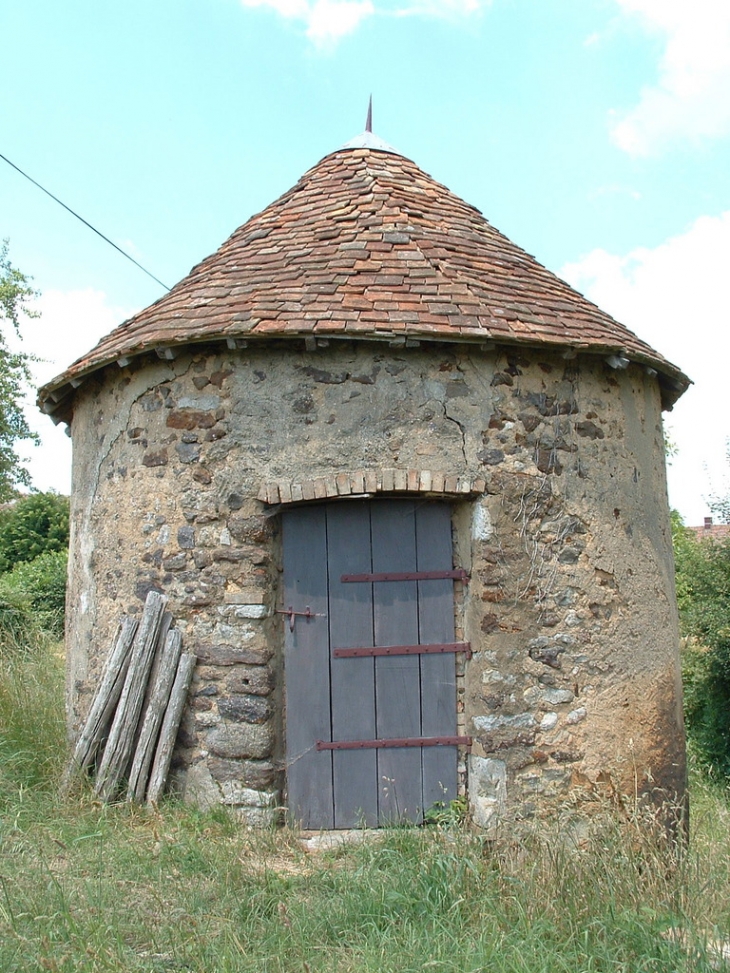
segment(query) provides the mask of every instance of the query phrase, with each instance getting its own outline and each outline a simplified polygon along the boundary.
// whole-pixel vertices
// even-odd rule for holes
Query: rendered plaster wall
[[[435,470],[486,481],[486,491],[475,499],[454,499],[455,559],[472,577],[457,599],[457,629],[475,650],[460,682],[460,721],[474,741],[467,763],[469,796],[475,820],[487,829],[506,816],[530,816],[575,800],[591,805],[605,791],[682,794],[685,774],[672,565],[657,381],[637,366],[615,373],[599,359],[565,360],[540,351],[513,355],[436,345],[396,350],[375,344],[342,342],[310,353],[294,343],[255,345],[235,353],[207,347],[169,362],[145,358],[122,370],[113,365],[81,388],[75,406],[68,694],[72,730],[83,716],[120,614],[138,613],[150,587],[164,591],[186,645],[200,658],[176,757],[178,784],[187,798],[205,805],[223,801],[252,823],[271,821],[283,791],[283,624],[278,608],[281,566],[278,510],[257,499],[263,482],[298,483],[346,471]]]

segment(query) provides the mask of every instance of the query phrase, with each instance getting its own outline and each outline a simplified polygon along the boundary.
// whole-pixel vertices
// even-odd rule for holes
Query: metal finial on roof
[[[364,131],[360,134],[343,145],[340,149],[366,148],[390,153],[400,155],[398,151],[391,146],[372,132],[372,95],[370,95],[366,120]]]

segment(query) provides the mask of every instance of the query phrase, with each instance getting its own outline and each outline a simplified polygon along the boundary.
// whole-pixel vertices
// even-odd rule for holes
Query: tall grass
[[[669,973],[723,968],[716,943],[730,937],[730,814],[725,794],[695,779],[692,842],[688,850],[667,847],[638,814],[618,816],[608,807],[578,830],[571,819],[538,822],[490,842],[461,824],[384,830],[365,842],[322,853],[308,853],[292,831],[250,832],[222,810],[204,814],[171,802],[160,810],[98,805],[83,789],[63,803],[55,793],[63,731],[60,663],[48,644],[21,655],[3,653],[0,680],[0,965],[2,972],[50,970],[56,973],[183,970],[204,973],[472,973],[589,973]]]
[[[386,973],[488,971],[523,973],[546,971],[702,971],[717,968],[707,942],[728,933],[726,867],[717,868],[718,847],[712,860],[689,855],[679,862],[661,850],[627,850],[625,829],[605,824],[582,849],[569,849],[554,832],[489,846],[467,830],[409,829],[387,831],[361,845],[319,855],[308,855],[291,832],[250,834],[221,812],[205,815],[171,805],[161,813],[96,807],[79,798],[73,806],[39,818],[5,823],[0,904],[0,967],[5,971],[193,970],[226,973],[287,973],[291,971],[382,971]]]
[[[55,787],[57,774],[65,756],[65,737],[62,647],[54,635],[35,625],[23,604],[18,605],[6,597],[0,599],[0,807],[7,801],[13,802],[17,793],[38,788],[48,790]]]

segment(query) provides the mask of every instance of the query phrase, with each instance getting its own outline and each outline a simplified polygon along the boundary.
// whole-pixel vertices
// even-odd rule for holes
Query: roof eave
[[[540,342],[495,335],[486,329],[470,328],[453,335],[430,331],[425,333],[413,326],[404,332],[385,328],[367,333],[304,329],[288,331],[284,334],[247,332],[234,334],[207,335],[176,342],[141,345],[123,355],[105,356],[85,367],[71,367],[38,390],[37,406],[56,423],[72,421],[74,393],[92,376],[112,365],[123,368],[146,355],[154,355],[162,359],[173,360],[190,347],[223,343],[228,349],[245,348],[247,344],[275,340],[289,341],[299,339],[340,340],[387,343],[395,347],[413,346],[421,343],[466,344],[481,346],[487,351],[498,347],[508,348],[564,350],[568,358],[578,354],[607,359],[616,358],[640,366],[657,376],[661,392],[662,409],[670,412],[676,402],[693,382],[676,366],[647,354],[628,352],[618,344],[599,345],[594,342],[566,342],[545,337]]]

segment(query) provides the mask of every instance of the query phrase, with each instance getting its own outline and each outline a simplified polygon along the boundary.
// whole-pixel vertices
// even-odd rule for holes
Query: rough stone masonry
[[[445,499],[452,507],[455,562],[470,575],[457,589],[456,629],[475,651],[470,661],[458,663],[459,720],[474,743],[462,756],[461,779],[477,824],[490,829],[497,821],[544,814],[568,802],[589,805],[605,790],[676,798],[685,788],[676,621],[658,383],[640,366],[617,371],[593,355],[566,359],[547,349],[490,350],[446,344],[394,349],[380,343],[338,341],[309,352],[301,345],[269,341],[239,351],[203,344],[170,361],[143,358],[94,374],[75,401],[69,689],[74,726],[82,716],[118,615],[138,612],[150,587],[166,592],[183,639],[200,658],[176,756],[177,785],[186,798],[205,806],[223,802],[252,824],[269,823],[285,799],[283,621],[279,608],[281,560],[279,513],[283,504],[366,493],[373,497],[414,494]]]

